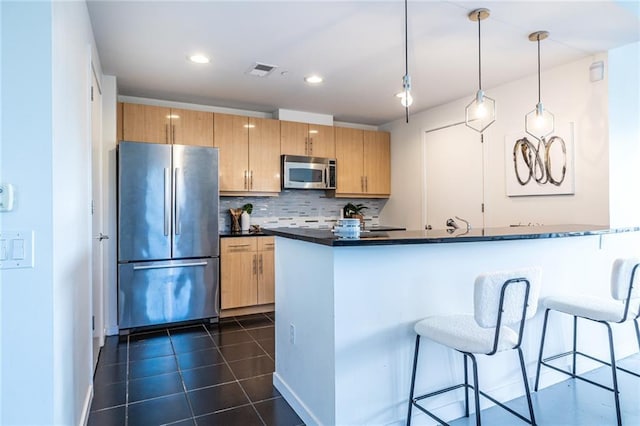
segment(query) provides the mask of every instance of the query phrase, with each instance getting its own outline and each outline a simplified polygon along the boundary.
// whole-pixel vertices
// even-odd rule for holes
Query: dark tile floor
[[[272,385],[275,355],[273,314],[259,314],[250,316],[225,319],[215,325],[192,325],[134,334],[123,338],[109,337],[101,351],[94,379],[94,397],[88,422],[89,426],[108,425],[245,425],[268,425],[291,426],[304,424]]]

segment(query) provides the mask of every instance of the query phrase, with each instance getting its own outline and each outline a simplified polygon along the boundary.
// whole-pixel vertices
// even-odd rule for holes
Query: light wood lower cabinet
[[[275,297],[274,287],[275,281],[274,258],[274,248],[275,244],[274,237],[230,237],[221,239],[221,310],[274,303]]]

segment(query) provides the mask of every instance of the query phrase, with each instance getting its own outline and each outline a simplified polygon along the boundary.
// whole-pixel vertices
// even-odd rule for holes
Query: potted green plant
[[[343,216],[346,218],[355,218],[359,219],[361,223],[361,227],[364,228],[364,224],[365,226],[363,211],[369,208],[359,202],[359,204],[349,203],[343,207]]]

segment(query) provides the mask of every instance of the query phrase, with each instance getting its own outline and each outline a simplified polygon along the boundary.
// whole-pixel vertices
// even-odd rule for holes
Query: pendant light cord
[[[541,77],[540,56],[540,35],[538,35],[537,38],[538,58],[538,103],[541,103]]]
[[[409,78],[408,77],[408,14],[407,10],[408,8],[407,4],[408,0],[405,0],[404,16],[405,22],[405,79]],[[409,94],[407,89],[405,86],[405,115],[406,123],[410,122],[409,121],[409,98],[408,100]]]
[[[482,90],[482,86],[481,67],[481,20],[480,15],[481,17],[481,13],[479,10],[477,18],[478,24],[478,60],[479,66],[478,64],[479,84],[479,90]]]

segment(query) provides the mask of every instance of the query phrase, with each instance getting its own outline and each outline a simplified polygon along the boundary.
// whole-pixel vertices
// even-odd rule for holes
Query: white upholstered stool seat
[[[495,328],[486,328],[480,327],[472,315],[444,315],[429,317],[415,324],[414,329],[417,334],[436,342],[462,352],[468,352],[480,354],[488,354],[493,350],[495,334]],[[502,326],[500,330],[497,352],[512,349],[518,344],[518,334],[509,327]]]
[[[640,374],[617,366],[614,348],[613,331],[610,323],[617,323],[634,322],[637,340],[640,349],[640,327],[638,321],[640,313],[640,258],[616,259],[612,267],[610,283],[611,298],[601,298],[578,294],[571,294],[547,297],[542,303],[546,306],[534,389],[538,390],[541,366],[547,367],[576,379],[589,383],[610,391],[614,394],[617,420],[618,425],[622,425],[622,421],[617,380],[617,369],[640,378]],[[572,350],[542,359],[549,316],[552,311],[573,316],[573,341]],[[577,323],[578,317],[605,326],[608,332],[609,354],[610,358],[609,363],[577,350]],[[591,380],[576,374],[576,362],[577,354],[611,367],[612,387]],[[566,356],[572,356],[571,372],[550,363],[549,362]]]
[[[590,319],[596,321],[619,322],[623,319],[624,315],[625,305],[624,301],[596,297],[583,295],[560,295],[546,298],[542,300],[542,305],[546,308],[572,315]],[[628,317],[635,317],[638,313],[638,303],[634,306],[630,306]]]
[[[431,316],[418,321],[414,326],[416,338],[407,420],[407,426],[412,422],[412,408],[415,407],[441,424],[448,424],[418,402],[459,388],[465,388],[465,415],[469,416],[469,389],[474,390],[475,413],[477,426],[481,424],[479,396],[482,395],[524,421],[535,425],[535,420],[522,351],[520,347],[526,319],[530,318],[536,313],[539,293],[540,271],[537,267],[512,271],[505,271],[479,275],[474,282],[474,315],[459,314]],[[483,392],[479,390],[477,366],[475,354],[490,356],[506,350],[518,350],[521,371],[528,403],[529,419]],[[464,382],[416,397],[414,395],[418,356],[421,338],[443,345],[462,353],[464,361]],[[468,378],[468,360],[471,360],[474,384],[470,384]]]

